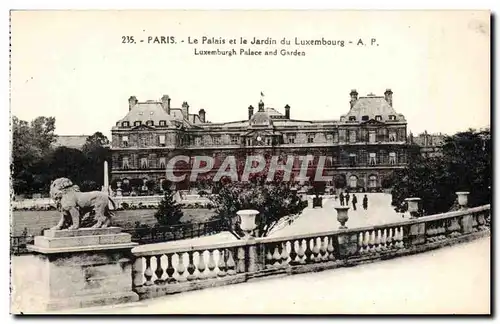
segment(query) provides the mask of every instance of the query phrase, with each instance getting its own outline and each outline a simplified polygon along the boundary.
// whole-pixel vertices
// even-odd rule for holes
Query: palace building
[[[160,183],[165,179],[167,163],[173,156],[209,156],[215,159],[214,171],[205,176],[209,179],[228,155],[235,156],[239,164],[249,155],[280,156],[312,156],[311,168],[315,166],[319,156],[326,156],[328,160],[323,174],[333,176],[330,185],[367,190],[377,190],[384,186],[384,180],[393,170],[404,167],[407,162],[407,123],[403,115],[397,113],[393,106],[393,92],[388,88],[382,97],[372,94],[360,97],[355,89],[350,92],[350,101],[346,108],[347,113],[336,120],[298,120],[293,118],[290,105],[286,105],[281,109],[266,106],[262,99],[255,107],[248,106],[248,119],[231,122],[218,123],[206,121],[206,110],[200,109],[197,114],[192,112],[188,103],[184,101],[180,108],[172,108],[169,96],[165,95],[159,100],[148,100],[140,103],[135,96],[130,97],[128,113],[112,127],[112,183],[125,184],[138,181]],[[177,185],[185,188],[195,185],[187,181]],[[293,173],[299,172],[299,165],[294,164]]]

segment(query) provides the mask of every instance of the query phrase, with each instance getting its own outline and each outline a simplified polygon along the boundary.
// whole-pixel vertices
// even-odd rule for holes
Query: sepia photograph
[[[492,315],[491,241],[492,163],[491,112],[491,11],[482,10],[10,10],[10,314],[47,314],[304,315],[412,315],[457,314]]]

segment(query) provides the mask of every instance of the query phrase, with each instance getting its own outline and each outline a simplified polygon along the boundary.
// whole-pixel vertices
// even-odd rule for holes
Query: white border
[[[2,243],[6,245],[1,249],[1,259],[5,262],[0,275],[2,285],[0,291],[2,291],[2,322],[7,324],[15,320],[9,314],[10,298],[8,294],[10,268],[8,263],[9,255],[7,241],[10,226],[9,219],[10,212],[9,177],[7,172],[10,162],[10,136],[9,123],[10,119],[9,106],[9,81],[8,77],[9,67],[8,31],[9,9],[388,9],[394,10],[401,9],[407,10],[415,9],[488,9],[495,13],[499,12],[500,1],[496,0],[456,1],[430,0],[398,1],[394,0],[381,1],[359,0],[330,2],[317,0],[299,1],[295,0],[281,1],[262,0],[242,1],[208,1],[181,0],[165,2],[149,0],[133,1],[128,0],[116,1],[97,0],[75,1],[71,3],[64,1],[44,1],[42,5],[41,1],[1,1],[1,25],[3,29],[2,38],[0,42],[2,59],[1,70],[2,79],[1,96],[4,109],[0,110],[3,124],[0,146],[3,152],[1,163],[0,182],[2,205],[3,210],[2,217],[4,233]],[[270,321],[274,319],[255,318],[250,321]],[[494,83],[495,87],[491,90],[498,93],[499,87],[498,83]],[[498,44],[498,33],[494,33],[495,43]],[[58,320],[69,321],[74,319],[63,318]],[[125,320],[143,320],[136,318],[130,318]],[[177,319],[168,318],[167,321],[177,321]],[[496,100],[491,104],[496,108]],[[328,321],[332,319],[325,318],[320,320]],[[100,320],[95,317],[89,320]],[[495,135],[495,143],[499,143]],[[34,321],[33,317],[26,321]],[[494,114],[495,122],[498,115]],[[378,320],[386,321],[385,317]],[[494,55],[499,56],[497,50]],[[288,321],[287,317],[281,320]],[[433,322],[438,319],[429,319]],[[124,320],[120,318],[115,320]],[[205,321],[208,319],[199,319]],[[162,318],[158,320],[166,320]]]

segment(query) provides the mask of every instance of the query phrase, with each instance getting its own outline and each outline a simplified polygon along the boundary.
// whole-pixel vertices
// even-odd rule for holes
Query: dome
[[[267,126],[272,125],[272,121],[268,113],[264,111],[258,111],[252,116],[250,121],[250,125]]]

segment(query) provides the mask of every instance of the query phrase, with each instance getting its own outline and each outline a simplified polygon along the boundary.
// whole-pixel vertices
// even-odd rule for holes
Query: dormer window
[[[394,115],[389,115],[389,120],[393,121],[396,120],[396,116]]]
[[[140,121],[135,121],[134,124],[134,126],[139,126],[143,123]]]
[[[146,123],[146,125],[151,126],[155,125],[154,124],[154,121],[152,120],[148,120]]]
[[[376,121],[382,121],[382,116],[380,115],[376,115],[375,118]]]
[[[356,117],[354,116],[350,116],[349,119],[349,121],[356,121]]]
[[[369,120],[369,116],[368,115],[364,115],[363,117],[362,115],[362,121],[368,121]]]
[[[130,125],[129,121],[123,121],[122,123],[122,127],[129,127]]]
[[[159,126],[166,126],[166,121],[164,120],[160,120],[159,122]]]

